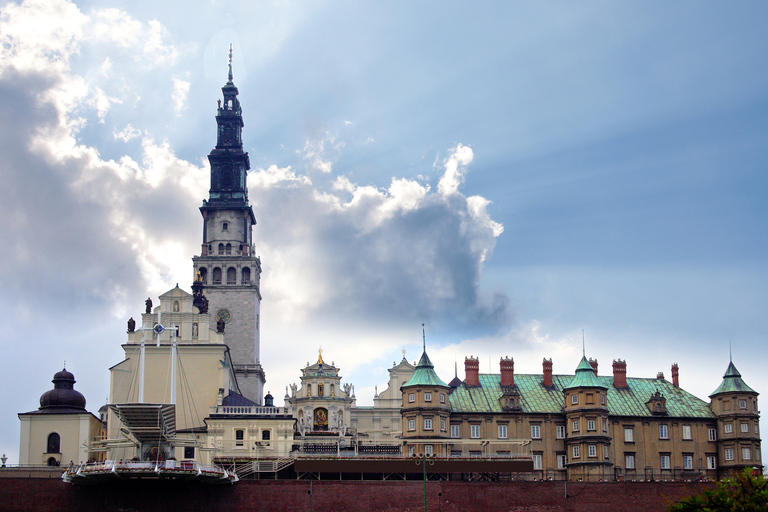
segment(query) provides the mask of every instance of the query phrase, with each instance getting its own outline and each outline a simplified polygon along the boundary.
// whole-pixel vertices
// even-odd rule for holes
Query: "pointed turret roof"
[[[744,392],[758,394],[758,393],[751,388],[742,380],[741,375],[731,360],[723,377],[723,380],[719,387],[710,395],[710,398],[722,393]]]
[[[440,379],[434,370],[434,367],[425,351],[424,351],[416,367],[416,369],[413,375],[402,387],[407,387],[420,385],[450,387]]]
[[[600,388],[607,389],[607,386],[602,383],[594,373],[594,370],[587,358],[583,355],[582,359],[576,369],[575,375],[566,389],[585,387]]]

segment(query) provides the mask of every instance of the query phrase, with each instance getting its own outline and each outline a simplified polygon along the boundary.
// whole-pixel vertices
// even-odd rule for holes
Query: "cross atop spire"
[[[232,63],[232,44],[230,44],[229,55],[229,63],[228,80],[231,84],[233,80]]]

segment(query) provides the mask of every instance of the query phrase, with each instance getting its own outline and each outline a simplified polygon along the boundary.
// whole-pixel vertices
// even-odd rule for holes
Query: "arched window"
[[[227,222],[223,222],[222,227],[222,231],[228,231],[228,224]]]
[[[225,252],[226,255],[231,255],[232,246],[231,243],[227,243],[226,245]]]
[[[201,267],[199,270],[201,278],[203,284],[207,284],[207,268],[205,267]]]
[[[179,312],[180,310],[180,305],[179,301],[175,301],[173,302],[173,306],[172,308],[173,312]]]
[[[58,461],[57,461],[55,457],[49,457],[47,461],[47,465],[50,466],[58,466],[60,465]]]
[[[227,270],[227,283],[228,285],[232,285],[236,284],[236,269],[233,267],[229,267]]]
[[[213,284],[221,284],[222,276],[222,272],[221,268],[217,267],[216,266],[213,270],[212,280]]]
[[[222,255],[223,253],[224,255],[224,244],[222,243],[220,243],[218,247],[218,254]]]
[[[60,453],[60,438],[59,434],[54,432],[49,435],[47,439],[47,449],[46,453]]]
[[[246,267],[242,269],[241,284],[246,285],[250,284],[250,267]]]

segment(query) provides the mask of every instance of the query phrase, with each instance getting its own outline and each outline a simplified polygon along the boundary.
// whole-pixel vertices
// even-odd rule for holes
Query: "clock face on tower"
[[[219,309],[216,313],[216,319],[224,322],[227,323],[231,320],[231,314],[229,310],[225,308],[221,308],[223,309]]]

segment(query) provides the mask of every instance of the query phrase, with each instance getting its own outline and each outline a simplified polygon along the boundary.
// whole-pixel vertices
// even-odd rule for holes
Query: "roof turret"
[[[723,377],[723,380],[719,387],[710,395],[710,398],[722,393],[745,392],[757,395],[758,393],[751,388],[742,380],[741,375],[731,360]]]
[[[424,351],[416,367],[416,369],[413,375],[402,387],[406,387],[422,385],[433,386],[440,386],[448,388],[449,386],[440,379],[434,370],[434,367],[425,351]]]
[[[582,388],[586,387],[607,389],[607,386],[601,382],[595,374],[594,369],[587,358],[583,355],[582,359],[576,369],[575,375],[568,386],[564,389]]]

